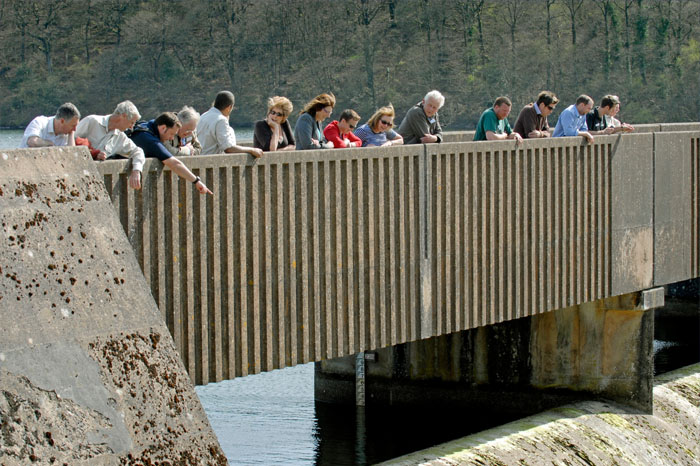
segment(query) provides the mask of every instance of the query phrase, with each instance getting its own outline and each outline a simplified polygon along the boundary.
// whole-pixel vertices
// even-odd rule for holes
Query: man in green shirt
[[[509,98],[503,96],[496,99],[492,108],[485,110],[482,114],[477,125],[475,134],[474,141],[497,140],[503,140],[510,139],[515,140],[519,145],[522,141],[522,137],[517,133],[513,132],[507,118],[511,110],[512,104]]]

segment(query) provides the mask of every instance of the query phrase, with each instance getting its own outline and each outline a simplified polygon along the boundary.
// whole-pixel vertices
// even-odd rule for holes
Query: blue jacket
[[[173,157],[161,141],[157,126],[155,124],[155,120],[151,120],[138,123],[131,132],[130,137],[135,144],[143,149],[146,157],[154,157],[162,161],[166,160]]]

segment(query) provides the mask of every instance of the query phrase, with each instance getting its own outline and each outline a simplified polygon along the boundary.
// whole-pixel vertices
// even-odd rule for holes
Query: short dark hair
[[[607,95],[602,98],[601,103],[601,107],[607,107],[611,108],[620,103],[619,99],[617,96],[611,95]]]
[[[235,101],[234,95],[229,91],[220,91],[217,95],[213,104],[214,107],[221,111],[229,107],[230,106],[234,105]]]
[[[495,101],[493,105],[494,107],[499,106],[505,104],[510,107],[512,106],[512,103],[508,97],[504,96],[499,96]]]
[[[343,120],[347,121],[356,120],[360,120],[360,115],[355,111],[351,109],[345,109],[340,115],[338,119],[338,121]]]
[[[80,120],[80,112],[74,104],[68,102],[61,105],[57,110],[55,117],[58,119],[71,120],[76,117]]]
[[[154,122],[156,126],[165,125],[167,128],[171,128],[175,126],[182,126],[176,114],[172,112],[163,112],[156,118]]]
[[[559,100],[553,92],[549,91],[543,91],[539,93],[536,103],[538,105],[542,103],[547,106],[554,104],[554,105],[558,104]]]
[[[592,104],[593,104],[593,100],[590,96],[583,94],[578,97],[576,101],[576,105],[578,105],[582,103],[587,105]]]

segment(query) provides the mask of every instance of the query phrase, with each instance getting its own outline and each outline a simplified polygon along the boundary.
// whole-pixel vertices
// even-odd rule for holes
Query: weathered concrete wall
[[[0,392],[0,464],[223,464],[227,463],[151,295],[94,164],[85,149],[50,148],[0,151]]]
[[[654,465],[683,465],[700,464],[700,363],[657,377],[654,389],[654,414],[642,414],[616,404],[600,402],[582,402],[555,409],[502,426],[382,463],[386,465],[468,465],[537,466],[547,464],[577,464],[600,465],[619,464],[643,466]],[[460,422],[460,419],[448,419],[452,422]]]
[[[642,293],[635,293],[469,330],[377,350],[376,360],[367,360],[365,366],[365,405],[411,405],[482,410],[487,405],[491,413],[528,415],[575,399],[604,398],[617,401],[647,412],[652,410],[653,352],[653,312],[643,310]],[[347,357],[316,362],[315,381],[315,397],[317,401],[351,404],[355,402],[355,358]]]

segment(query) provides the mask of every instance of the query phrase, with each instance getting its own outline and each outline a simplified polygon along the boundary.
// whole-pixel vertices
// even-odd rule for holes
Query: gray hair
[[[136,106],[130,100],[126,100],[119,103],[114,110],[113,114],[118,115],[125,115],[129,119],[134,119],[132,118],[140,119],[141,116]]]
[[[441,108],[444,104],[445,98],[440,92],[436,90],[432,90],[425,95],[424,100],[426,102],[429,100],[433,100],[437,102],[439,104],[439,108]]]
[[[63,119],[69,121],[76,117],[80,120],[80,112],[74,104],[68,102],[61,105],[57,110],[55,117],[58,119]]]
[[[177,114],[178,118],[183,125],[193,120],[198,121],[200,118],[200,114],[193,108],[189,106],[184,106]]]

